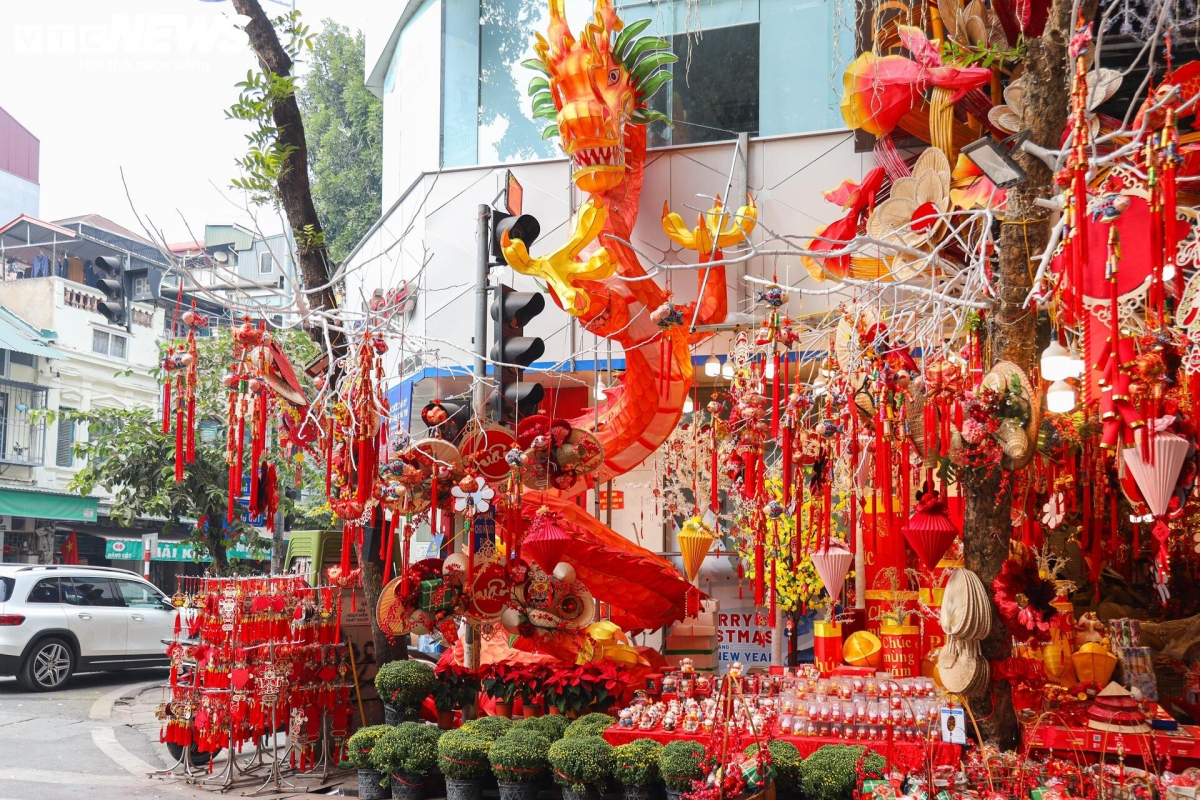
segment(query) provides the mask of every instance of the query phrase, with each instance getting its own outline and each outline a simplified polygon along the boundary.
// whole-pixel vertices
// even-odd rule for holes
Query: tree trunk
[[[279,198],[297,243],[297,256],[304,285],[306,290],[309,306],[315,310],[333,310],[338,306],[330,280],[328,253],[323,240],[323,230],[315,208],[310,185],[305,131],[297,99],[293,93],[275,104],[272,110],[278,142],[290,149],[277,184]],[[233,0],[236,11],[250,19],[245,29],[252,48],[264,72],[286,77],[291,74],[292,62],[281,44],[274,28],[258,0]],[[361,554],[363,593],[372,627],[377,664],[407,657],[407,648],[402,638],[394,646],[379,628],[375,611],[381,591],[382,566],[363,559]],[[335,370],[336,358],[345,347],[340,334],[331,334],[335,361],[329,370]],[[323,350],[326,346],[321,328],[312,327],[308,332]],[[331,381],[336,381],[336,370],[331,376]]]
[[[1037,358],[1037,309],[1024,305],[1032,287],[1032,259],[1041,254],[1048,242],[1051,228],[1049,211],[1034,204],[1036,200],[1054,195],[1053,171],[1038,159],[1024,153],[1016,158],[1028,175],[1028,181],[1007,191],[1007,204],[1001,228],[996,276],[996,299],[985,331],[992,361],[1009,360],[1031,374]],[[1029,124],[1032,142],[1050,149],[1058,149],[1070,110],[1070,87],[1073,68],[1066,51],[1073,31],[1072,0],[1054,0],[1043,36],[1029,41],[1024,77],[1024,118]],[[976,573],[988,589],[1007,559],[1011,527],[1011,492],[1002,490],[999,472],[988,479],[969,483],[964,523],[964,551],[966,567]],[[985,740],[1006,748],[1016,746],[1018,733],[1009,684],[1000,682],[979,697],[971,697],[973,711]],[[982,644],[983,657],[993,662],[1011,655],[1011,638],[994,605],[992,633]],[[1095,15],[1096,0],[1084,0],[1082,14],[1089,20]]]

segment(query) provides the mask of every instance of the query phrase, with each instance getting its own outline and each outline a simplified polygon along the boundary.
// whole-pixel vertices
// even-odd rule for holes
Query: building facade
[[[39,169],[40,165],[40,141],[4,109],[0,107],[0,220],[9,220],[21,214],[35,216],[39,213],[40,199]]]

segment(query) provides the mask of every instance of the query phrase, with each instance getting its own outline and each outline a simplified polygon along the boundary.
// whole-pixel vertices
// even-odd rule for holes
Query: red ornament
[[[939,494],[931,491],[924,495],[903,530],[904,535],[909,545],[928,569],[934,569],[959,532]]]
[[[544,507],[539,509],[530,527],[530,531],[524,540],[523,547],[537,564],[547,573],[552,573],[557,564],[561,561],[571,537],[563,526],[563,516]]]

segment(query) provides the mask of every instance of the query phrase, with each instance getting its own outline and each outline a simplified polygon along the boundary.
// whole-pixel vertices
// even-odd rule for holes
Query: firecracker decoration
[[[164,373],[162,407],[162,432],[169,435],[174,426],[174,472],[176,483],[183,480],[185,465],[195,461],[196,394],[198,357],[196,335],[198,329],[207,328],[209,324],[207,317],[195,310],[194,306],[180,316],[188,332],[185,341],[176,343],[169,348],[161,364]]]

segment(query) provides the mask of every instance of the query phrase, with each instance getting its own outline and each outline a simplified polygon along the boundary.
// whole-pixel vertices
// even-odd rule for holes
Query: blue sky
[[[190,240],[189,228],[199,237],[206,222],[251,222],[239,193],[228,187],[236,171],[234,159],[244,152],[244,124],[225,119],[224,110],[237,96],[233,85],[255,66],[244,35],[234,27],[232,2],[192,0],[39,0],[35,3],[5,2],[0,25],[0,104],[41,140],[41,217],[50,219],[97,212],[141,233],[121,180],[122,169],[135,208],[165,231],[170,241]],[[305,20],[317,30],[324,17],[367,31],[375,18],[387,21],[390,0],[296,0]],[[261,214],[258,224],[269,233],[282,227],[271,214]],[[263,0],[268,15],[288,8]]]

